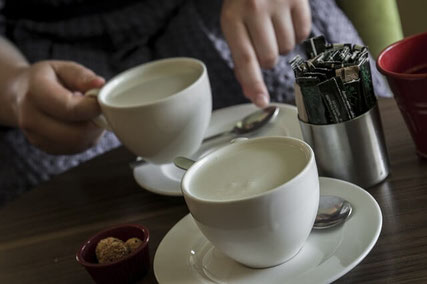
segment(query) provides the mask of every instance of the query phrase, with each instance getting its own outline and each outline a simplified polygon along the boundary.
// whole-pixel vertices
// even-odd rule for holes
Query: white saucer
[[[200,232],[190,214],[181,219],[166,235],[159,245],[154,258],[154,271],[158,282],[163,284],[172,283],[244,283],[248,284],[255,283],[329,283],[339,278],[348,272],[364,259],[373,247],[379,236],[382,225],[382,216],[380,208],[375,200],[368,192],[353,184],[340,180],[328,178],[320,178],[320,192],[324,195],[335,195],[343,197],[353,205],[353,213],[343,226],[323,231],[313,230],[304,246],[296,256],[287,262],[275,267],[264,269],[251,269],[232,260],[214,248],[211,244]]]
[[[145,164],[134,169],[133,174],[136,181],[143,188],[155,193],[163,195],[176,196],[182,195],[180,187],[180,184],[184,171],[177,168],[172,164],[161,165]],[[289,136],[302,139],[302,135],[297,118],[297,110],[295,106],[284,104],[273,104],[280,107],[280,113],[274,121],[252,135],[247,137],[274,136]],[[234,126],[235,122],[257,109],[253,104],[242,104],[213,111],[206,137],[229,130]],[[197,159],[218,147],[222,146],[229,143],[230,137],[216,140],[212,142],[203,144],[199,150],[190,158]]]

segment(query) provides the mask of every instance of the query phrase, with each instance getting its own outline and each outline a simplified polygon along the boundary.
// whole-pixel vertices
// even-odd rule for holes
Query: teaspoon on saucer
[[[347,201],[340,197],[331,195],[320,195],[319,206],[318,212],[312,229],[325,229],[334,227],[343,223],[350,215],[352,211],[352,205]]]
[[[268,107],[258,110],[249,114],[240,120],[236,122],[234,126],[231,130],[222,132],[208,137],[204,139],[202,143],[204,143],[224,136],[233,135],[240,135],[249,133],[259,129],[271,121],[276,118],[279,112],[280,108],[276,106],[268,106]],[[130,168],[133,169],[145,163],[144,159],[138,159],[129,163]]]
[[[339,225],[345,222],[352,212],[352,205],[346,200],[338,196],[330,195],[320,195],[319,203],[319,207],[315,221],[312,229],[326,229],[334,227]],[[196,162],[192,160],[184,157],[177,157],[174,161],[175,166],[183,170],[187,170]]]
[[[230,135],[240,135],[249,133],[254,131],[262,127],[276,117],[279,112],[279,107],[275,106],[270,106],[265,108],[264,108],[249,114],[242,119],[236,122],[234,126],[231,130],[227,131],[205,138],[202,142],[206,142],[223,136]]]

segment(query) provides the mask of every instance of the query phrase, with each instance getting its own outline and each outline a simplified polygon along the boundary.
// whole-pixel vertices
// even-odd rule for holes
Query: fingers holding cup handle
[[[96,125],[107,130],[112,131],[112,129],[108,122],[103,114],[100,114],[99,116],[91,120],[96,124]],[[96,88],[92,89],[91,89],[84,94],[86,96],[90,96],[96,98],[94,99],[98,99],[98,95],[100,91],[100,89]]]

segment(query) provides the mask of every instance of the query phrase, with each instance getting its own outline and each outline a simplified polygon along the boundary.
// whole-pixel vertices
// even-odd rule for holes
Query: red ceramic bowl
[[[148,248],[149,236],[149,232],[147,228],[141,225],[135,224],[124,224],[109,228],[96,234],[83,243],[76,254],[76,259],[87,271],[96,283],[131,283],[139,280],[146,274],[149,268],[149,253]],[[98,263],[95,252],[96,246],[101,239],[107,238],[108,237],[115,237],[125,242],[128,238],[136,237],[142,240],[142,244],[133,252],[127,256],[125,258],[113,263],[103,264]]]
[[[405,120],[416,146],[417,152],[420,156],[427,158],[427,32],[408,37],[389,46],[382,51],[377,60],[377,68],[387,79],[403,117]]]

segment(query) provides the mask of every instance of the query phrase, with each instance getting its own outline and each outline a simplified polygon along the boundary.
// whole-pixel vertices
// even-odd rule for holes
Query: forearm
[[[16,112],[17,102],[17,94],[21,91],[24,86],[19,82],[18,77],[22,73],[22,69],[27,67],[30,64],[14,45],[4,38],[0,36],[0,125],[2,126],[17,127],[17,116]]]

